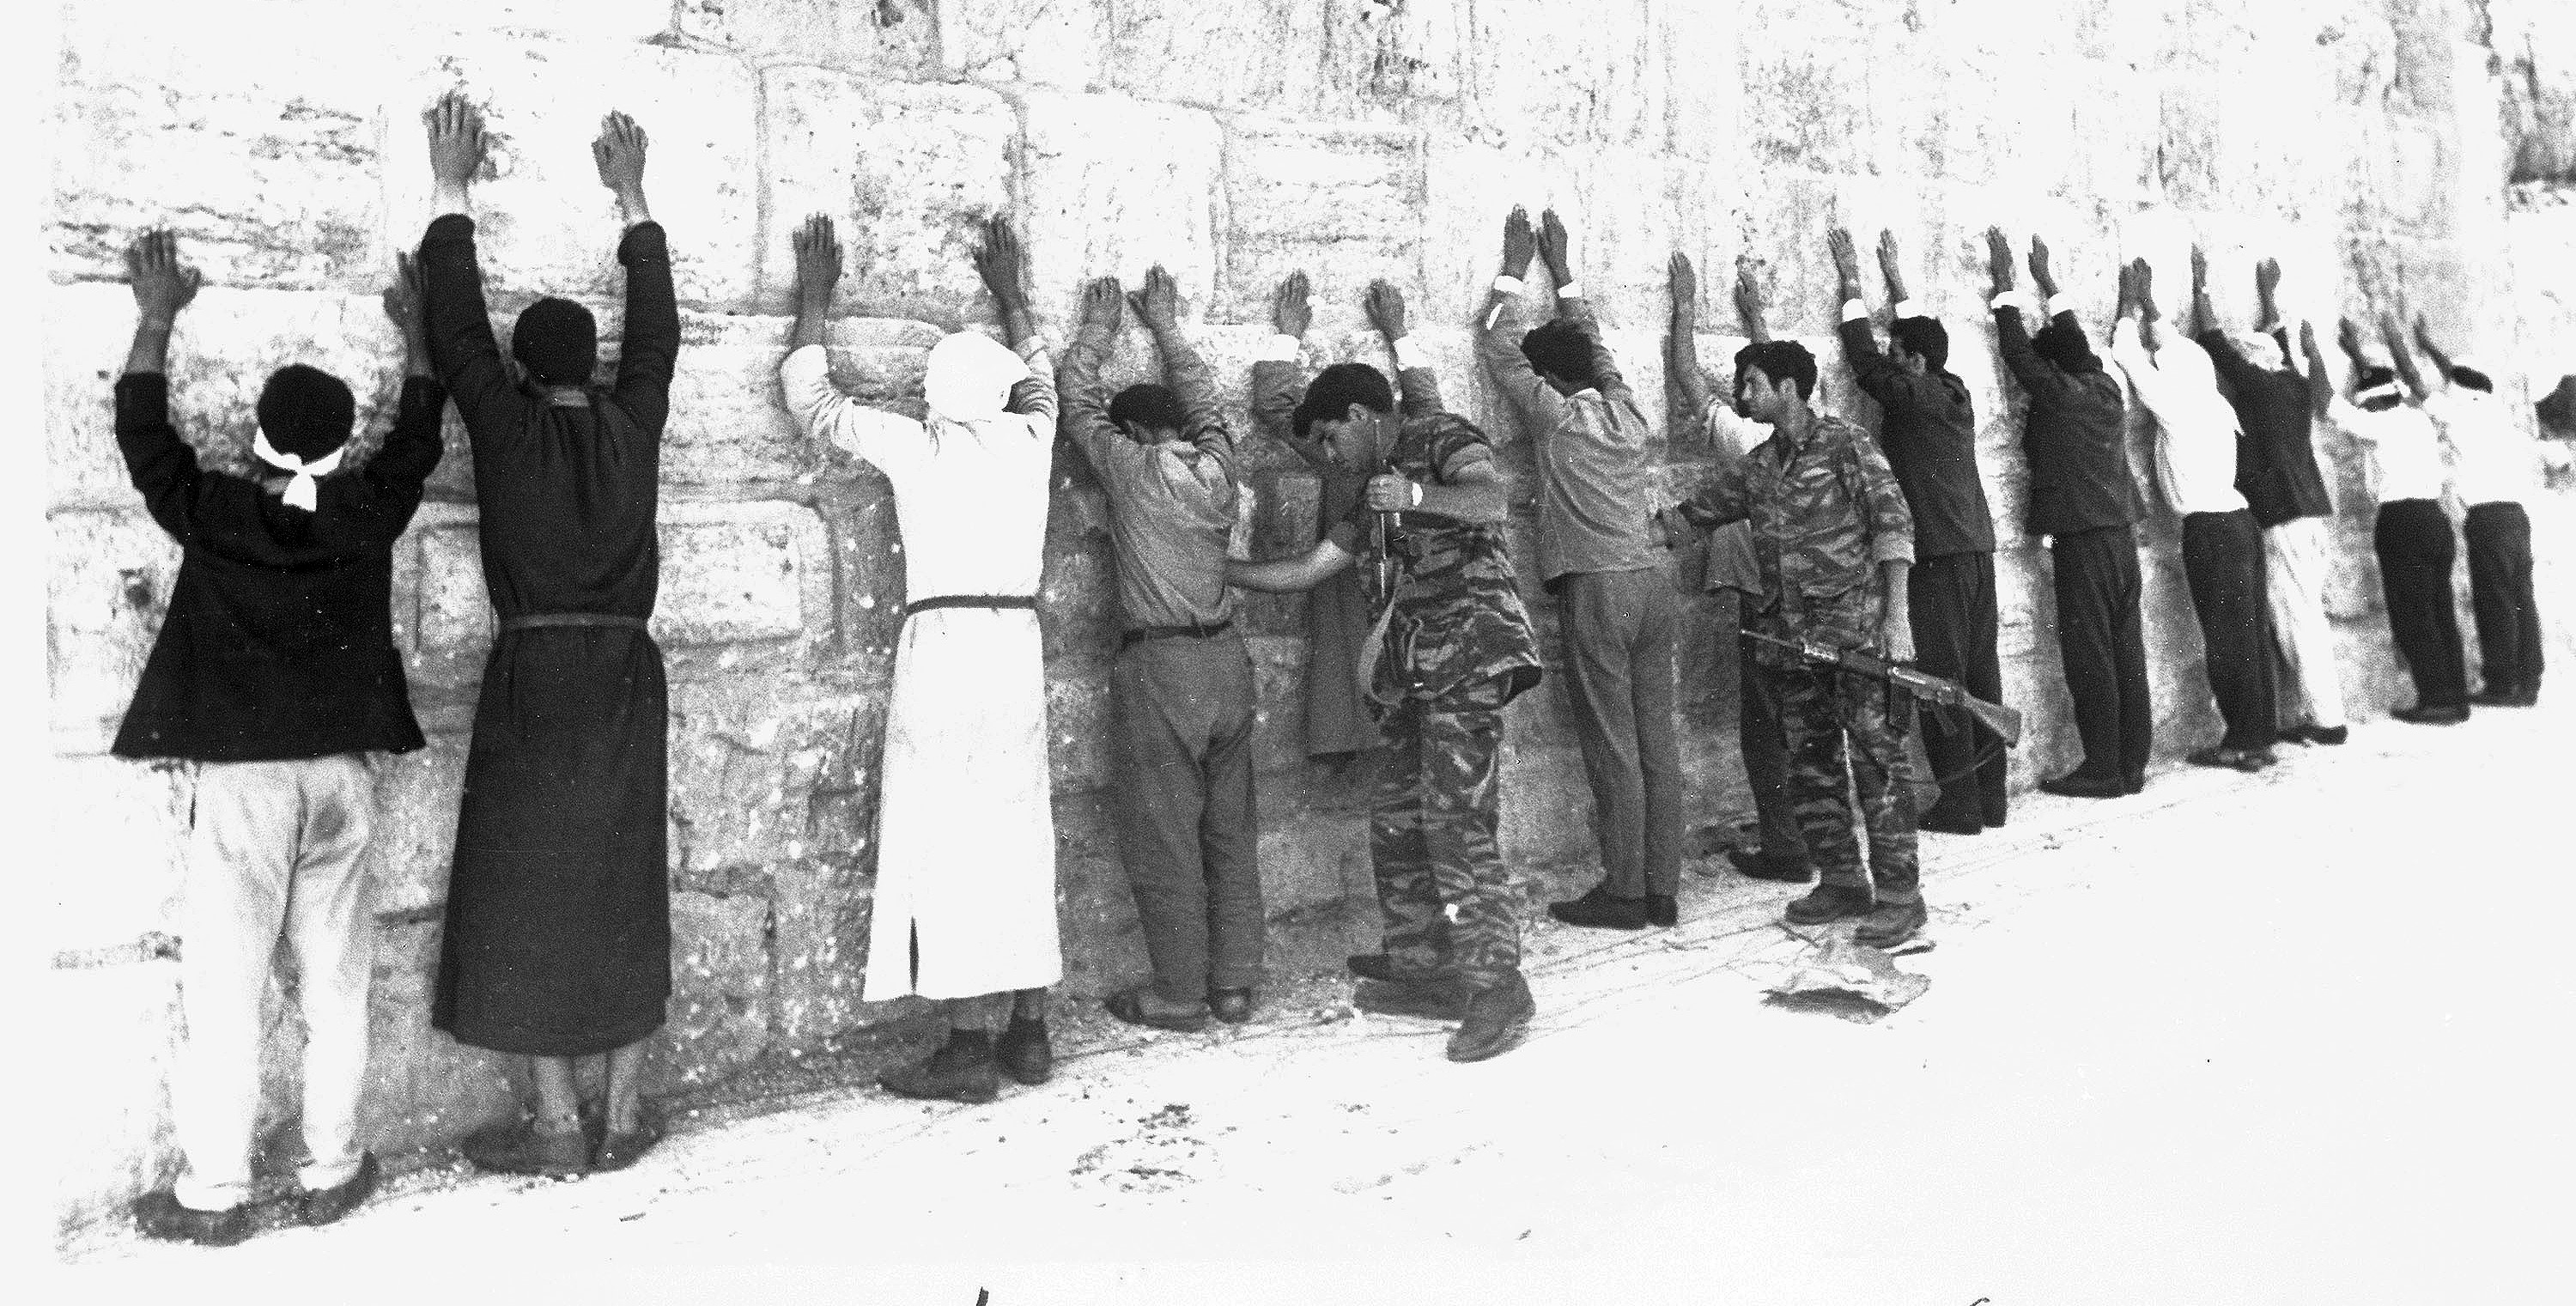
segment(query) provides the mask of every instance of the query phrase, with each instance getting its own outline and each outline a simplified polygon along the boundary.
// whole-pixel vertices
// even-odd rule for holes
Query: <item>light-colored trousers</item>
[[[2334,634],[2325,609],[2325,590],[2329,575],[2327,522],[2311,516],[2264,529],[2267,593],[2273,631],[2291,673],[2279,687],[2279,713],[2284,724],[2309,724],[2328,729],[2344,727],[2346,719]]]
[[[187,1165],[174,1191],[179,1203],[198,1210],[229,1210],[250,1196],[254,1134],[261,1097],[262,1001],[281,932],[296,956],[307,1039],[303,1058],[302,1131],[309,1158],[299,1175],[307,1190],[334,1186],[354,1176],[362,1160],[355,1133],[368,1056],[368,1007],[375,934],[359,860],[369,838],[374,798],[371,771],[360,754],[306,760],[200,764],[182,910],[181,1002],[188,1033],[173,1082],[173,1123]]]

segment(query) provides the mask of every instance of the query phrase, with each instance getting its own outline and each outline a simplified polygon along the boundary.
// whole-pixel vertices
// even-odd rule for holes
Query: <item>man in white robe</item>
[[[1060,979],[1041,638],[1036,615],[1057,408],[1050,358],[1029,324],[1018,241],[1002,218],[992,219],[976,266],[1000,309],[1010,351],[974,331],[947,336],[929,353],[925,421],[858,404],[832,385],[822,340],[843,257],[829,219],[815,215],[794,236],[799,278],[798,313],[781,375],[786,406],[804,431],[876,466],[892,483],[904,540],[908,598],[887,719],[876,842],[877,880],[862,998],[874,1002],[912,994],[944,1001],[951,1039],[925,1061],[889,1071],[880,1082],[899,1096],[981,1102],[995,1098],[1001,1072],[1032,1086],[1049,1078],[1052,1058],[1044,1021],[1048,986]]]

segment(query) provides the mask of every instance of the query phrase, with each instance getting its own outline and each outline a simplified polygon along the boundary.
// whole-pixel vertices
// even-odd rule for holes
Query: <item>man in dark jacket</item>
[[[2140,792],[2151,748],[2153,715],[2143,642],[2140,574],[2133,525],[2144,513],[2126,458],[2124,383],[2106,371],[2072,312],[2059,310],[2035,336],[2027,331],[2014,278],[2012,251],[1999,227],[1988,231],[1994,314],[2002,359],[2030,399],[2023,443],[2030,471],[2029,530],[2050,538],[2062,665],[2085,758],[2073,772],[2040,782],[2043,792],[2104,799]],[[2041,299],[2056,295],[2045,243],[2033,236],[2028,264]]]
[[[355,401],[346,384],[309,366],[289,366],[272,376],[259,399],[253,455],[276,474],[257,481],[204,468],[169,420],[167,350],[177,313],[194,297],[200,276],[179,266],[171,234],[152,231],[136,242],[127,259],[141,318],[115,398],[117,442],[148,511],[184,551],[162,625],[112,749],[118,757],[188,760],[197,769],[183,903],[181,997],[188,1035],[171,1085],[175,1134],[187,1164],[173,1189],[148,1193],[133,1206],[139,1229],[150,1236],[226,1246],[248,1236],[253,1134],[261,1099],[262,998],[281,933],[293,951],[300,980],[295,989],[307,1033],[302,1070],[302,1220],[326,1224],[363,1201],[376,1181],[375,1161],[357,1144],[358,1107],[366,1069],[374,927],[361,865],[374,804],[369,752],[405,753],[423,745],[389,627],[391,555],[439,458],[444,391],[430,377],[415,273],[408,265],[384,299],[409,348],[398,418],[381,448],[360,467],[348,453]]]

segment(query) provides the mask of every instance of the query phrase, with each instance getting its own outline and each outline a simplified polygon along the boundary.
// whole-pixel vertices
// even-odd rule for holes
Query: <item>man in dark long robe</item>
[[[535,1118],[475,1136],[465,1150],[479,1166],[518,1173],[562,1174],[623,1167],[654,1139],[638,1097],[644,1039],[662,1026],[670,986],[666,843],[666,688],[661,653],[647,631],[659,580],[655,523],[659,451],[679,327],[663,230],[649,216],[641,185],[646,137],[624,114],[610,114],[593,149],[603,183],[616,192],[627,223],[618,253],[629,279],[623,347],[613,386],[594,387],[595,331],[588,309],[561,299],[541,299],[518,318],[511,347],[527,378],[515,383],[493,339],[480,284],[466,188],[484,152],[479,114],[453,93],[428,115],[437,212],[420,247],[433,363],[454,399],[472,444],[483,572],[500,627],[482,679],[459,816],[433,1022],[464,1043],[531,1057]],[[575,1057],[607,1056],[600,1139],[586,1136],[575,1086]]]

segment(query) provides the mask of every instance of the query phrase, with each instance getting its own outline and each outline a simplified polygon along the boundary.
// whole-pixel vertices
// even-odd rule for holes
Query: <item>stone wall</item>
[[[672,668],[672,859],[678,990],[652,1062],[657,1093],[722,1097],[915,1013],[859,1001],[881,714],[904,583],[885,480],[797,436],[774,389],[792,283],[787,228],[815,209],[835,214],[856,257],[830,341],[842,383],[896,406],[916,402],[922,354],[941,329],[991,321],[966,259],[977,219],[1006,211],[1030,237],[1039,315],[1060,329],[1083,277],[1169,265],[1237,419],[1274,279],[1302,266],[1318,289],[1311,360],[1380,359],[1357,305],[1373,276],[1405,286],[1452,401],[1497,437],[1515,481],[1515,548],[1529,558],[1529,448],[1474,371],[1467,327],[1510,203],[1559,207],[1621,363],[1660,422],[1664,260],[1683,249],[1715,278],[1742,251],[1766,261],[1782,329],[1835,359],[1826,224],[1897,230],[1985,417],[1984,469],[1999,521],[2008,699],[2032,716],[2015,783],[2063,768],[2073,750],[2039,543],[2023,532],[2017,401],[1986,345],[1982,229],[2048,235],[2076,306],[2102,327],[2116,256],[2144,254],[2178,287],[2190,238],[2209,244],[2223,314],[2248,315],[2252,258],[2281,256],[2296,313],[2406,301],[2476,353],[2576,352],[2566,292],[2497,288],[2570,283],[2576,250],[2565,207],[2506,215],[2505,180],[2563,170],[2567,84],[2529,75],[2553,10],[2430,0],[1799,0],[1237,0],[452,0],[432,7],[219,0],[190,7],[66,4],[47,140],[55,160],[42,323],[49,478],[52,816],[84,865],[49,868],[50,1009],[82,1032],[52,1129],[82,1145],[58,1177],[63,1222],[90,1220],[171,1168],[165,1080],[176,1023],[171,909],[191,802],[190,770],[103,755],[166,600],[178,554],[138,509],[109,439],[109,392],[132,321],[119,252],[139,227],[170,224],[209,282],[173,344],[176,407],[212,460],[239,462],[264,374],[299,359],[351,379],[371,433],[398,388],[399,344],[373,298],[428,216],[419,109],[453,86],[485,105],[500,146],[476,198],[498,324],[542,292],[582,298],[616,330],[615,212],[584,151],[602,111],[622,107],[652,132],[648,190],[671,235],[685,332],[664,465],[662,639]],[[369,1135],[387,1151],[448,1141],[511,1109],[509,1068],[426,1028],[426,1001],[473,693],[491,627],[477,568],[468,452],[454,423],[429,502],[397,551],[396,629],[431,746],[380,768],[380,953]],[[1099,492],[1068,462],[1052,509],[1044,604],[1069,988],[1092,994],[1144,968],[1103,794],[1110,558]],[[1263,698],[1263,871],[1284,938],[1368,893],[1364,829],[1355,796],[1302,762],[1299,603],[1263,598],[1250,606]],[[1539,891],[1581,884],[1588,806],[1561,691],[1549,687],[1512,710],[1506,754],[1506,850]],[[2171,755],[2214,729],[2168,511],[2144,545],[2160,749]],[[2407,699],[2380,620],[2364,503],[2349,453],[2331,442],[2341,504],[2333,609],[2364,708]],[[1741,814],[1726,696],[1732,649],[1700,630],[1686,656],[1695,825]],[[1263,548],[1312,538],[1313,484],[1282,449],[1252,442]],[[2569,540],[2562,495],[2540,511],[2544,559]],[[1823,403],[1875,420],[1836,364]],[[291,1113],[292,1060],[274,1057],[273,1118]],[[1728,312],[1705,320],[1704,359],[1731,354]],[[1143,377],[1151,346],[1133,335],[1116,374]],[[299,1037],[281,1001],[277,1043]]]

